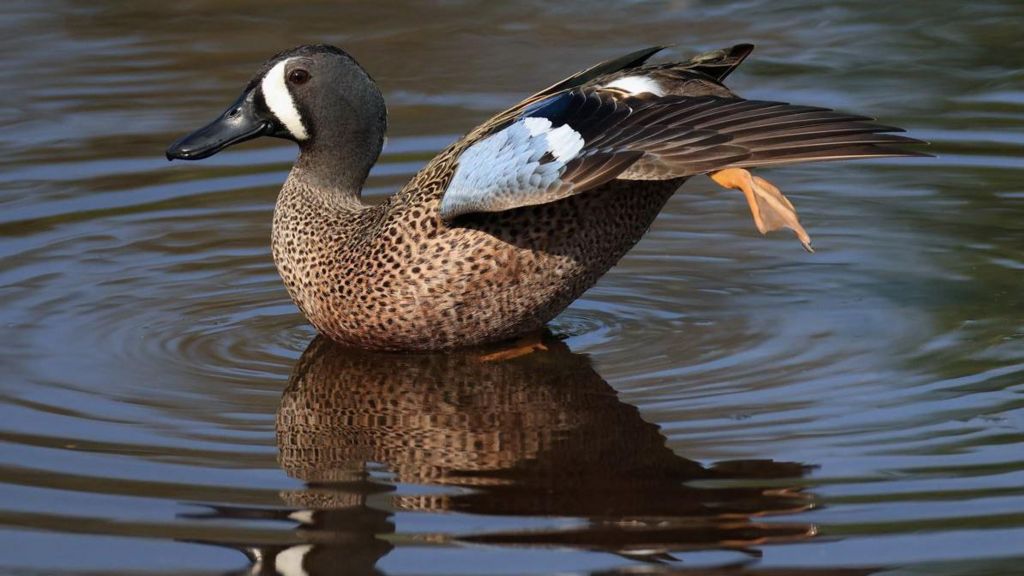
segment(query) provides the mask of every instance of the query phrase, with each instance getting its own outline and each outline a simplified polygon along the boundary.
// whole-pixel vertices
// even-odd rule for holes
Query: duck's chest
[[[319,328],[317,320],[325,315],[324,307],[344,288],[351,288],[354,277],[356,256],[348,247],[352,245],[359,231],[368,228],[361,223],[363,209],[355,207],[347,211],[306,191],[291,189],[286,185],[279,196],[274,212],[271,239],[272,252],[277,269],[290,296],[306,317]]]

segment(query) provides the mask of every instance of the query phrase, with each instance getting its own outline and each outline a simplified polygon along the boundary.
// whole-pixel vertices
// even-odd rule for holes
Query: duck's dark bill
[[[258,112],[254,102],[254,91],[247,91],[219,117],[209,124],[178,140],[166,150],[167,159],[197,160],[209,157],[229,146],[264,135],[270,134],[273,130],[273,121]]]

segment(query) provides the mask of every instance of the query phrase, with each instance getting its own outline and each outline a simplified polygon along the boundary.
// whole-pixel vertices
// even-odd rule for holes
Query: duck
[[[912,146],[923,143],[866,117],[818,107],[740,98],[722,83],[754,49],[749,43],[703,53],[684,61],[649,63],[664,46],[650,47],[592,66],[538,92],[489,119],[437,154],[399,192],[371,205],[361,198],[362,188],[384,145],[388,116],[382,91],[366,70],[344,49],[319,44],[292,48],[267,59],[235,101],[212,122],[174,142],[166,151],[167,159],[198,160],[245,141],[264,136],[294,141],[300,151],[276,199],[271,236],[272,257],[291,299],[317,331],[343,346],[382,351],[440,351],[531,337],[591,287],[640,240],[674,192],[690,177],[705,174],[723,186],[743,192],[758,231],[790,229],[809,251],[811,243],[790,200],[768,181],[751,174],[748,169],[810,161],[926,155]]]

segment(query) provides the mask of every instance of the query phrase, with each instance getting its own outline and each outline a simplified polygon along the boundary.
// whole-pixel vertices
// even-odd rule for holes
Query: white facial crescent
[[[261,88],[266,104],[275,117],[280,121],[296,140],[302,141],[308,139],[308,134],[286,83],[285,73],[287,64],[291,58],[279,62],[270,69],[264,77],[261,83]]]

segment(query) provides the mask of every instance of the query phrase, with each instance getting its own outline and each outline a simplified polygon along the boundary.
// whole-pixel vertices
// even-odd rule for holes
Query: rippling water
[[[841,567],[853,574],[896,568],[918,573],[1015,573],[1024,559],[1024,40],[1024,7],[1018,1],[894,3],[886,9],[862,2],[626,2],[599,9],[584,2],[357,5],[213,2],[139,3],[13,0],[0,8],[0,78],[0,319],[4,328],[0,414],[0,571],[24,574],[167,573],[562,573],[714,567],[727,574],[786,569],[810,575]],[[729,83],[744,96],[866,111],[932,142],[937,158],[812,165],[766,172],[794,200],[819,252],[809,256],[786,233],[760,238],[740,197],[697,178],[675,196],[643,242],[597,286],[555,321],[544,349],[516,359],[481,361],[480,352],[433,356],[382,356],[342,350],[318,339],[289,302],[268,256],[270,209],[295,150],[277,143],[247,143],[200,164],[168,165],[161,157],[167,143],[222,110],[265,57],[282,48],[315,41],[338,43],[353,53],[381,83],[390,106],[391,138],[366,192],[372,202],[395,190],[445,143],[523,95],[607,57],[653,43],[676,43],[675,56],[750,40],[760,47]]]

